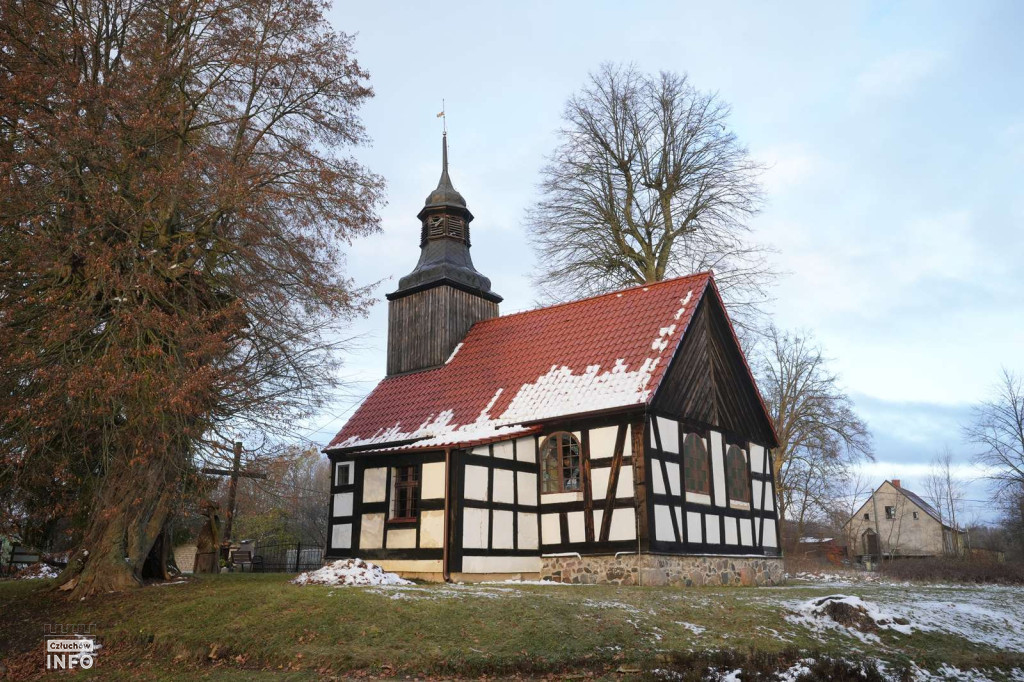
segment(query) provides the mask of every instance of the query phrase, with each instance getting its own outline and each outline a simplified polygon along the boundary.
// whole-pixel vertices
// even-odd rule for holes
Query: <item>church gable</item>
[[[714,283],[709,286],[710,294],[703,296],[677,353],[653,401],[654,408],[658,411],[739,435],[769,446],[776,446],[776,438],[768,415]]]

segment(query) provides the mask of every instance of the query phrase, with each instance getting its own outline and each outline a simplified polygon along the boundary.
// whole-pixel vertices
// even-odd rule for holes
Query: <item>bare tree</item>
[[[959,527],[958,517],[962,516],[964,499],[966,495],[964,483],[953,475],[953,456],[948,446],[932,460],[931,471],[925,480],[925,490],[926,496],[939,515],[941,523],[950,526],[954,531],[950,533],[943,532],[943,549],[945,554],[950,555],[960,554],[964,548],[958,540],[956,531]]]
[[[972,421],[964,430],[965,439],[981,447],[976,456],[977,462],[989,468],[991,478],[1000,494],[1007,494],[1024,488],[1024,379],[1004,367],[1000,382],[996,387],[994,397],[974,407]]]
[[[802,532],[801,523],[810,508],[826,509],[834,504],[835,497],[846,494],[844,483],[850,480],[850,468],[863,459],[873,459],[870,435],[867,426],[855,413],[852,402],[839,385],[838,377],[828,369],[826,358],[807,334],[789,334],[771,325],[766,332],[764,346],[756,362],[758,381],[779,438],[779,446],[773,451],[773,473],[778,486],[780,516],[798,522],[798,532]]]
[[[766,288],[773,277],[762,249],[749,242],[746,221],[758,212],[762,197],[758,178],[762,169],[726,125],[731,109],[714,94],[697,91],[683,75],[664,71],[656,75],[639,73],[635,67],[606,64],[590,76],[589,84],[568,100],[563,116],[566,125],[560,132],[561,141],[541,173],[541,201],[527,216],[528,229],[541,263],[537,284],[548,298],[560,300],[658,281],[672,276],[712,269],[733,313],[744,321],[767,300]]]

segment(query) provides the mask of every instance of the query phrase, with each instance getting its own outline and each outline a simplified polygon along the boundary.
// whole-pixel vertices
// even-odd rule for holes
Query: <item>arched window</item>
[[[693,433],[688,433],[684,439],[684,456],[685,488],[686,492],[710,495],[710,473],[706,447],[703,438]]]
[[[744,452],[738,445],[729,445],[726,456],[726,464],[729,498],[736,501],[750,503],[750,487],[747,460]]]
[[[567,432],[558,432],[551,435],[544,441],[541,451],[542,473],[542,493],[575,492],[581,490],[580,463],[580,454],[581,450],[579,442],[573,435]]]

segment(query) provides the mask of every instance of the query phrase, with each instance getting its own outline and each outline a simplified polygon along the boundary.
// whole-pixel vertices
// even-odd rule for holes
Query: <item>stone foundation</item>
[[[541,579],[558,582],[656,586],[673,585],[685,586],[756,585],[777,585],[782,583],[784,574],[782,557],[688,556],[657,554],[622,554],[617,556],[607,555],[578,557],[574,556],[542,557]]]

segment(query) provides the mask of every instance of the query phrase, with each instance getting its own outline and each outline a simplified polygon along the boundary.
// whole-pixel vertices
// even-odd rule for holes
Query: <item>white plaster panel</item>
[[[710,432],[713,480],[713,491],[715,504],[718,506],[727,506],[727,501],[725,498],[725,471],[724,462],[723,443],[721,434],[715,431]]]
[[[416,532],[415,528],[403,528],[401,529],[391,529],[387,531],[387,545],[388,549],[395,549],[416,548]]]
[[[493,502],[506,503],[511,504],[515,502],[514,496],[515,496],[515,472],[509,470],[495,469],[493,473]]]
[[[721,540],[720,517],[715,514],[705,514],[705,528],[707,536],[705,540],[706,544],[720,544]]]
[[[661,464],[661,460],[653,456],[650,461],[652,476],[653,494],[665,494],[666,490],[665,483],[662,473]]]
[[[493,510],[493,530],[492,547],[496,549],[514,549],[514,535],[513,512],[504,510]]]
[[[738,544],[739,541],[736,524],[736,519],[728,517],[724,518],[725,536],[725,544],[733,545]]]
[[[687,492],[685,496],[687,502],[697,503],[698,504],[711,505],[711,499],[710,495],[690,492]]]
[[[628,540],[636,539],[636,523],[635,510],[632,508],[619,508],[613,510],[609,536],[609,541]]]
[[[384,515],[380,513],[374,513],[372,514],[363,514],[361,518],[360,542],[359,549],[378,549],[382,547],[384,524]]]
[[[537,505],[537,475],[529,472],[516,472],[516,476],[518,488],[518,504],[523,505]]]
[[[493,443],[493,449],[494,457],[502,459],[513,460],[514,458],[514,446],[512,440]]]
[[[591,468],[591,478],[592,496],[594,500],[602,500],[606,498],[607,492],[607,488],[611,470],[610,467]]]
[[[750,446],[751,468],[756,473],[765,473],[765,449],[759,445],[751,443]]]
[[[463,547],[472,549],[475,548],[487,548],[489,533],[489,510],[466,507],[463,512]]]
[[[763,482],[756,480],[751,480],[752,488],[753,497],[752,502],[754,509],[760,509],[761,507],[762,495],[764,486]]]
[[[486,456],[490,456],[490,449],[489,445],[483,445],[475,447],[470,452],[475,455]]]
[[[749,546],[753,545],[753,539],[750,519],[742,519],[739,521],[740,525],[740,542],[742,545]]]
[[[333,508],[333,516],[351,516],[353,511],[354,493],[348,492],[346,493],[338,493],[334,495]]]
[[[595,539],[599,539],[601,526],[603,519],[603,509],[594,509],[593,512],[595,535]]]
[[[586,538],[585,531],[585,527],[584,512],[580,511],[567,513],[567,522],[569,537],[569,542],[576,543],[585,542]]]
[[[385,501],[386,494],[387,468],[382,467],[364,469],[363,494],[363,502],[369,503]]]
[[[657,417],[658,434],[661,442],[661,449],[665,452],[678,454],[680,452],[679,448],[678,433],[678,424],[676,421],[667,419],[661,417]]]
[[[444,510],[420,511],[420,548],[439,548],[443,547],[444,530]]]
[[[482,501],[487,501],[488,473],[488,468],[486,467],[471,465],[466,465],[465,470],[465,498]]]
[[[774,498],[773,491],[769,483],[768,485],[768,489],[765,494],[764,499],[764,510],[769,511],[774,511]]]
[[[670,493],[677,496],[681,494],[680,475],[680,468],[678,463],[674,462],[666,462],[666,466],[668,478],[668,488]]]
[[[633,485],[633,466],[621,466],[616,492],[616,498],[633,497],[634,492]]]
[[[343,524],[335,524],[332,528],[332,535],[331,546],[334,548],[351,548],[352,523],[345,523]]]
[[[672,521],[671,517],[672,511],[670,507],[666,505],[654,505],[655,535],[655,539],[659,541],[674,541],[675,537],[672,526]]]
[[[592,460],[609,458],[613,457],[615,444],[618,430],[618,426],[612,426],[593,429],[589,430],[589,442],[590,456]]]
[[[564,492],[562,493],[546,493],[541,495],[541,504],[551,504],[558,503],[582,501],[584,498],[583,492]]]
[[[375,559],[373,563],[377,564],[383,569],[390,572],[429,573],[440,573],[442,570],[442,562],[440,559],[436,560],[407,560],[385,559]]]
[[[421,496],[424,499],[443,499],[445,494],[445,462],[432,462],[423,464],[422,469]]]
[[[703,542],[701,523],[701,514],[696,512],[686,512],[686,518],[688,538],[690,542]]]
[[[764,524],[764,535],[762,543],[766,547],[770,547],[772,548],[777,547],[777,539],[775,521],[770,519],[765,519]]]
[[[542,544],[561,544],[562,541],[560,531],[560,515],[556,513],[554,514],[542,514],[541,521]]]
[[[482,573],[536,573],[540,571],[541,565],[541,557],[516,557],[464,556],[463,561],[463,574]]]
[[[518,512],[518,549],[537,549],[539,545],[538,540],[538,524],[537,515],[533,513]]]
[[[531,462],[536,462],[536,444],[534,436],[527,438],[521,438],[516,441],[516,457],[518,461]]]

